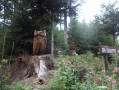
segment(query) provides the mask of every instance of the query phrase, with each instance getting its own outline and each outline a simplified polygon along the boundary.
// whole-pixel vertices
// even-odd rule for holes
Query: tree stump
[[[36,78],[38,82],[42,82],[41,81],[45,82],[47,79],[47,71],[50,70],[54,69],[54,63],[53,59],[54,60],[50,55],[50,54],[46,55],[33,56],[29,56],[25,55],[27,56],[21,55],[19,55],[19,56],[15,58],[15,62],[10,66],[10,72],[11,78],[10,76],[11,80],[11,85],[14,85],[21,80],[31,78],[29,77],[33,77]]]
[[[54,68],[54,64],[53,60],[50,55],[42,55],[38,56],[32,56],[32,62],[34,65],[34,70],[37,75],[38,78],[44,77],[45,79],[47,76],[47,71],[53,69]]]

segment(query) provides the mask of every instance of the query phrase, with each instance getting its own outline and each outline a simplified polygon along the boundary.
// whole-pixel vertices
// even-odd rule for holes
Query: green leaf
[[[61,66],[64,66],[64,64],[65,63],[61,62]]]
[[[63,72],[64,75],[67,75],[67,72]]]
[[[105,86],[98,86],[98,88],[103,89],[109,88]]]

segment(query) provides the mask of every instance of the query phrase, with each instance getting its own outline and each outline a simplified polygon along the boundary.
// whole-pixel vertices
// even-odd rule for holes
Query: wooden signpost
[[[104,60],[105,65],[105,69],[107,72],[108,68],[108,54],[119,54],[119,48],[118,47],[106,46],[102,46],[104,45],[100,46],[100,50],[101,54],[105,54],[105,62]]]

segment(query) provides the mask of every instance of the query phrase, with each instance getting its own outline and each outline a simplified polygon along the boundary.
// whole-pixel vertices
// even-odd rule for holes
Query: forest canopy
[[[99,51],[99,46],[101,45],[118,46],[118,40],[117,40],[119,29],[119,10],[116,6],[115,8],[116,3],[106,5],[102,5],[102,9],[103,11],[101,15],[99,15],[95,16],[95,20],[87,24],[84,20],[83,22],[78,21],[77,12],[77,6],[79,10],[81,6],[84,2],[85,1],[81,0],[77,4],[77,0],[14,0],[1,0],[0,5],[0,16],[1,20],[0,25],[0,50],[1,50],[0,54],[2,57],[2,52],[4,52],[4,56],[6,57],[10,55],[12,50],[13,44],[14,42],[14,47],[13,51],[14,55],[16,55],[20,53],[25,53],[33,55],[32,54],[33,40],[33,36],[34,30],[46,30],[47,34],[47,48],[45,52],[45,53],[50,54],[48,53],[56,54],[58,50],[63,50],[66,52],[68,48],[68,46],[71,42],[75,42],[76,50],[77,53],[80,54],[90,51],[94,52],[96,55]],[[63,31],[61,28],[57,28],[57,24],[61,25],[63,23],[64,27]],[[71,22],[67,22],[67,17],[69,17]],[[68,27],[67,23],[70,23]],[[2,44],[5,43],[5,45]]]

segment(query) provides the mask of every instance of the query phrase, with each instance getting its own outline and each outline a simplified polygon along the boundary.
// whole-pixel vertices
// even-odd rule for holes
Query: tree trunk
[[[60,20],[60,29],[61,31],[61,23],[62,23]],[[61,18],[61,11],[60,13],[60,19],[61,21],[62,16]]]
[[[67,44],[68,44],[67,37],[67,11],[65,9],[64,14],[64,43]]]
[[[54,12],[52,12],[52,16],[51,29],[51,35],[52,33],[51,38],[51,56],[54,57],[54,22],[53,24],[54,20]]]
[[[113,34],[113,38],[114,46],[116,46],[116,42],[115,39],[116,41],[115,31],[114,29]]]
[[[5,24],[6,16],[5,18],[6,13],[5,6],[5,0],[4,3],[4,13],[3,20],[4,18],[3,23],[3,31],[5,28]]]
[[[7,31],[6,31],[4,35],[3,41],[2,54],[2,61],[4,57],[4,49],[6,37]],[[5,12],[6,14],[5,5],[5,0],[4,3],[4,10],[3,23],[3,29],[5,32],[5,19],[6,21]]]
[[[71,12],[72,4],[72,0],[70,0],[70,16],[69,14],[70,20],[70,24],[72,20],[72,10]]]
[[[114,46],[116,46],[116,41],[115,40],[116,38],[114,34],[113,36]]]
[[[42,26],[43,28],[42,21],[42,16],[39,17],[41,17],[40,20],[40,31],[43,31],[43,29]]]

